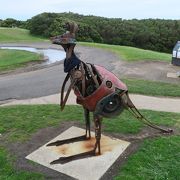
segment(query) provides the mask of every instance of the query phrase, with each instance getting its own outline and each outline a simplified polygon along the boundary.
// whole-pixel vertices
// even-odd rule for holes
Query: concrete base
[[[180,74],[179,72],[175,73],[167,73],[167,77],[170,78],[179,78],[180,77],[179,73]]]
[[[109,168],[115,161],[124,151],[130,143],[126,141],[124,141],[117,139],[113,139],[109,137],[102,135],[101,142],[101,148],[102,154],[98,156],[86,158],[86,159],[77,160],[64,164],[60,164],[50,165],[50,162],[59,158],[60,157],[68,156],[77,154],[88,151],[93,149],[95,141],[94,135],[93,131],[91,140],[82,141],[69,144],[65,144],[57,147],[52,146],[48,148],[46,145],[51,142],[64,139],[80,136],[85,134],[85,130],[80,128],[75,127],[71,127],[55,138],[35,151],[34,151],[25,158],[31,160],[47,167],[62,173],[80,180],[98,180]]]

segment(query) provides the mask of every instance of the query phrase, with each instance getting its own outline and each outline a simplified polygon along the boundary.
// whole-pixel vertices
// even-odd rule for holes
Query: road
[[[8,100],[13,99],[26,99],[44,96],[59,93],[60,88],[65,76],[65,74],[63,70],[63,65],[64,64],[60,63],[53,66],[38,69],[34,71],[19,73],[12,73],[4,75],[0,75],[0,101]],[[103,50],[87,47],[77,46],[76,50],[77,54],[83,62],[88,62],[97,64],[102,65],[111,71],[115,68],[114,67],[113,63],[117,61],[118,60],[117,56],[112,53],[107,52]],[[59,46],[53,45],[46,43],[41,43],[37,44],[18,44],[20,46],[26,46],[42,48],[55,48],[59,49]],[[17,44],[10,44],[8,45],[16,46]]]
[[[19,100],[39,97],[46,96],[54,94],[59,93],[61,86],[65,76],[63,69],[63,62],[61,61],[60,63],[43,68],[41,67],[35,68],[29,67],[34,71],[29,71],[28,67],[23,73],[18,71],[4,75],[0,75],[0,101],[10,100],[15,99]],[[110,71],[115,73],[119,77],[126,77],[149,80],[166,82],[179,84],[180,80],[179,78],[168,78],[167,75],[168,72],[175,72],[179,71],[179,67],[173,66],[166,62],[154,61],[140,61],[129,63],[124,61],[120,61],[118,57],[113,53],[100,49],[77,45],[75,51],[82,61],[91,63],[101,65],[105,67]],[[63,50],[60,46],[47,43],[34,43],[32,44],[0,44],[0,46],[26,46],[38,48],[53,48]]]

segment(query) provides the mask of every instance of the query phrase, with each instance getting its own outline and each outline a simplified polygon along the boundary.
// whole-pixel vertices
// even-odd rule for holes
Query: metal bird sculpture
[[[75,94],[77,98],[77,104],[83,105],[86,127],[85,135],[68,139],[57,141],[49,144],[46,146],[58,146],[74,142],[87,140],[91,138],[90,125],[90,112],[94,113],[93,114],[93,118],[95,129],[95,137],[96,141],[93,149],[90,151],[66,157],[61,157],[58,159],[51,162],[51,164],[56,164],[58,163],[63,164],[75,160],[102,154],[101,153],[101,147],[100,143],[101,137],[101,128],[102,118],[105,117],[111,118],[119,115],[125,108],[129,111],[139,120],[151,127],[161,131],[164,133],[170,133],[173,131],[170,129],[165,129],[158,126],[147,120],[138,110],[129,98],[127,86],[120,80],[111,72],[101,66],[89,63],[85,63],[78,58],[75,54],[74,50],[76,43],[75,37],[78,27],[76,23],[72,22],[68,22],[66,25],[66,29],[68,30],[65,34],[57,36],[51,38],[52,43],[55,44],[61,45],[66,53],[66,57],[64,61],[64,72],[67,74],[62,85],[61,92],[61,100],[60,105],[62,111],[64,108],[71,90],[73,89]],[[70,84],[67,91],[65,96],[65,88],[66,84],[70,79]]]

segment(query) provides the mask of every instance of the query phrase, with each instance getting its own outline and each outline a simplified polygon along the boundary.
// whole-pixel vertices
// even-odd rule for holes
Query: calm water
[[[0,47],[0,49],[10,49],[21,50],[25,50],[31,52],[40,53],[38,54],[43,54],[43,55],[48,57],[48,61],[45,62],[45,64],[48,64],[55,63],[55,62],[63,60],[65,57],[65,52],[61,51],[62,50],[50,49],[40,49],[28,47]]]

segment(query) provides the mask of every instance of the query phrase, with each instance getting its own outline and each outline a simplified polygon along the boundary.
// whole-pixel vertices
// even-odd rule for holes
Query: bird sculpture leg
[[[47,144],[47,146],[59,146],[65,144],[67,144],[75,142],[87,140],[91,138],[90,127],[90,120],[89,111],[88,109],[84,109],[84,114],[86,125],[86,131],[85,135],[80,136],[67,139],[61,140],[60,140]]]
[[[101,121],[102,119],[98,116],[94,116],[95,131],[95,135],[96,141],[94,149],[94,150],[96,154],[96,150],[98,147],[98,155],[102,154],[101,153],[100,143],[101,137]]]
[[[86,125],[86,137],[87,139],[91,139],[90,125],[90,119],[89,110],[84,108],[84,114]]]
[[[74,155],[66,157],[61,157],[58,159],[51,162],[50,164],[64,164],[75,160],[82,159],[89,157],[95,156],[96,154],[96,150],[98,147],[98,151],[97,154],[100,155],[101,153],[100,145],[101,133],[101,117],[100,119],[97,115],[95,118],[94,116],[95,132],[95,138],[96,140],[94,148],[90,151]]]

